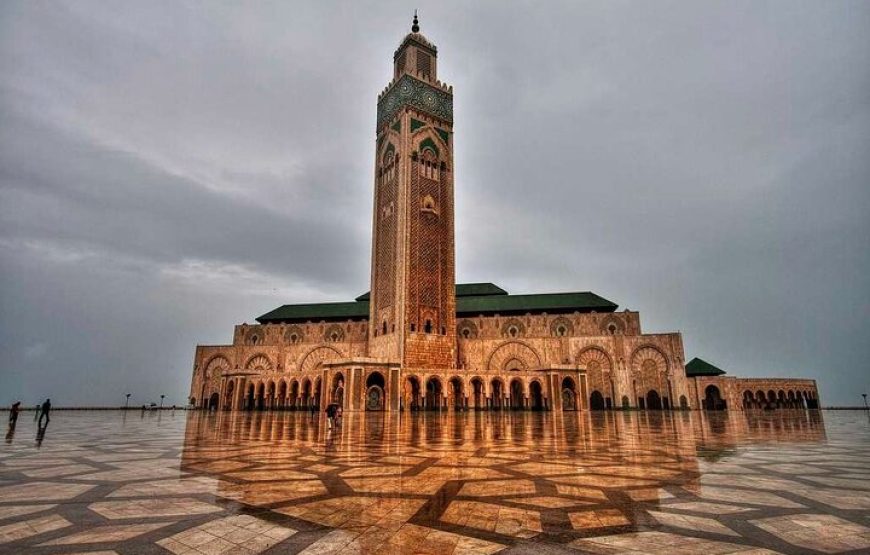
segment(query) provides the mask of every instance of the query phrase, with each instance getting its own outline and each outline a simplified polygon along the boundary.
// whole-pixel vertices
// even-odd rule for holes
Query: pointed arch
[[[305,372],[317,370],[323,362],[340,358],[344,355],[338,349],[330,346],[321,345],[311,349],[301,357],[297,367],[299,368],[300,372]]]
[[[512,369],[506,367],[512,362],[521,363],[522,367],[515,369],[525,370],[541,366],[541,358],[537,351],[525,342],[519,341],[509,341],[502,344],[495,348],[489,356],[487,360],[487,369],[492,372],[500,372]]]
[[[272,363],[268,356],[262,353],[258,353],[251,356],[245,364],[245,370],[253,370],[261,372],[271,372],[273,368]]]
[[[204,376],[206,380],[212,379],[218,375],[218,376],[225,370],[231,368],[231,365],[228,358],[221,354],[216,354],[209,358],[204,366]]]

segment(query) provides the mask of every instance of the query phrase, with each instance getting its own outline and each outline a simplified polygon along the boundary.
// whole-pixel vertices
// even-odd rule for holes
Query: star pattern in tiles
[[[174,553],[178,555],[285,553],[449,553],[488,554],[510,549],[615,553],[673,554],[858,553],[870,551],[870,444],[865,421],[851,413],[820,414],[803,411],[768,413],[461,413],[347,414],[341,427],[329,433],[322,419],[299,413],[57,412],[41,442],[25,418],[0,450],[0,553]]]

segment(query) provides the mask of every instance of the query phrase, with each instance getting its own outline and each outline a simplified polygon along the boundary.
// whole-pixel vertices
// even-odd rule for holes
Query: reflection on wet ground
[[[40,446],[25,418],[0,450],[0,552],[65,553],[97,552],[136,553],[492,553],[496,552],[689,553],[827,553],[870,552],[870,422],[865,412],[675,413],[478,413],[348,414],[337,429],[329,430],[323,418],[300,413],[132,413],[113,412],[57,412]]]

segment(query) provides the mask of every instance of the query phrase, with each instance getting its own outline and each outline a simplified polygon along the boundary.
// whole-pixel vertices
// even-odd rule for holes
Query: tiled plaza
[[[870,420],[865,412],[658,413],[366,413],[346,415],[340,428],[329,431],[322,417],[299,413],[105,412],[55,412],[44,438],[37,442],[32,414],[24,413],[0,450],[0,553],[220,554],[225,553],[634,553],[655,554],[870,553]]]

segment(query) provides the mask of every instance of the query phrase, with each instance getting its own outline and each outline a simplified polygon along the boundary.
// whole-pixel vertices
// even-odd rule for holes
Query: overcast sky
[[[233,326],[285,303],[351,299],[368,289],[376,96],[391,78],[392,54],[408,30],[413,7],[420,8],[422,32],[439,47],[439,78],[455,86],[457,280],[492,281],[513,293],[590,290],[640,313],[645,332],[682,331],[687,359],[698,355],[735,375],[816,377],[824,404],[858,404],[870,385],[870,7],[868,1],[630,2],[345,2],[114,2],[6,1],[0,8],[0,405],[19,397],[30,405],[49,395],[59,405],[122,403],[127,391],[135,404],[166,398],[181,405],[187,396],[195,345],[230,343]]]

